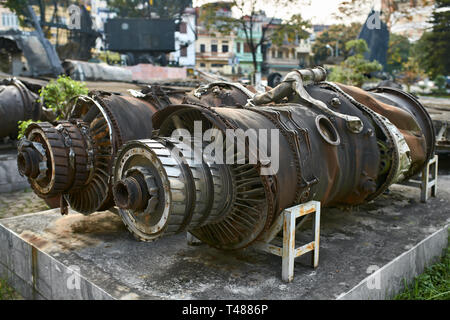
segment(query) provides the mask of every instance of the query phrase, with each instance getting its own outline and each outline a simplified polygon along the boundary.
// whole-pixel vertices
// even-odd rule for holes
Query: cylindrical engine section
[[[239,143],[237,139],[240,134],[237,129],[244,133],[239,123],[227,118],[226,113],[236,111],[249,120],[252,124],[259,125],[269,132],[268,138],[270,139],[270,129],[277,129],[266,117],[244,109],[226,108],[203,108],[196,106],[183,105],[170,107],[155,115],[154,124],[160,131],[160,136],[170,136],[175,129],[179,129],[181,124],[192,135],[196,136],[195,120],[201,123],[201,136],[210,130],[220,131],[221,135],[215,138],[222,141],[222,158],[221,163],[228,162],[227,152],[231,150],[231,164],[227,165],[230,169],[232,182],[234,186],[234,194],[229,194],[233,200],[229,209],[224,212],[221,218],[198,228],[189,225],[188,230],[206,243],[221,249],[231,250],[242,248],[250,244],[265,230],[270,226],[276,206],[273,189],[276,190],[276,181],[269,175],[261,175],[260,170],[262,165],[267,165],[267,157],[258,159],[258,149],[245,147],[249,143],[248,139],[244,140],[244,150],[238,150]],[[236,130],[230,136],[225,133],[227,129]],[[256,161],[249,161],[251,154]],[[228,181],[229,178],[222,177],[222,181]],[[218,177],[221,172],[216,172],[216,182]],[[270,151],[270,141],[268,147]],[[243,160],[241,164],[239,159]]]
[[[296,104],[255,108],[201,108],[194,106],[184,106],[170,107],[155,115],[154,124],[160,131],[160,136],[170,136],[173,130],[180,128],[181,122],[190,133],[195,134],[194,121],[201,121],[203,134],[207,130],[213,128],[220,129],[226,138],[226,129],[239,129],[245,138],[245,160],[243,164],[236,163],[228,165],[235,185],[234,203],[221,219],[213,223],[207,223],[199,227],[190,224],[187,229],[204,242],[221,249],[238,249],[249,245],[268,229],[276,217],[284,208],[313,199],[322,201],[326,205],[339,203],[356,204],[363,202],[368,195],[375,192],[380,159],[374,125],[358,109],[350,104],[342,107],[349,114],[361,117],[365,128],[361,133],[353,133],[348,129],[343,119],[332,118],[326,115],[318,108]],[[115,181],[121,181],[124,173],[117,175],[117,168],[122,166],[122,152],[117,159]],[[336,96],[331,92],[321,92],[323,98],[331,100]],[[254,133],[258,143],[254,147],[249,137]],[[132,142],[126,148],[131,153],[133,149]],[[168,141],[172,138],[159,137],[160,141]],[[252,156],[256,156],[256,162],[250,163]],[[272,131],[277,132],[275,136],[271,135]],[[128,164],[127,171],[133,167]],[[268,169],[264,175],[262,169]],[[225,143],[224,150],[229,148]],[[263,130],[265,134],[258,136]],[[348,103],[342,100],[342,105]]]
[[[205,105],[203,106],[212,107],[237,106],[243,106],[247,104],[248,99],[253,97],[254,93],[239,83],[219,82],[213,82],[195,89],[194,91],[185,96],[183,103],[188,104]]]
[[[149,120],[157,109],[150,103],[131,97],[106,94],[95,96],[90,99],[84,99],[76,104],[72,110],[70,118],[81,118],[90,124],[90,134],[88,138],[92,141],[94,162],[90,179],[83,190],[71,190],[64,196],[72,209],[84,214],[90,214],[96,211],[106,210],[114,206],[112,194],[112,173],[113,159],[121,145],[129,140],[149,138],[152,134],[152,126]]]
[[[12,80],[9,85],[0,85],[0,138],[7,137],[16,138],[18,133],[18,121],[22,121],[32,119],[36,121],[40,118],[40,113],[41,107],[37,101],[38,95],[26,88],[24,84],[16,80]]]
[[[88,147],[83,137],[82,130],[87,130],[86,126],[82,123],[71,123],[67,121],[61,121],[55,126],[47,122],[39,123],[34,123],[29,126],[25,133],[27,139],[21,141],[18,150],[18,155],[17,162],[19,171],[22,175],[27,176],[32,188],[40,197],[49,198],[62,193],[70,189],[76,190],[83,186],[88,176]]]
[[[148,140],[133,141],[124,146],[118,154],[114,174],[114,195],[115,201],[124,222],[131,232],[140,240],[151,241],[158,238],[164,233],[168,235],[180,232],[189,227],[198,227],[221,217],[222,213],[227,211],[232,198],[233,188],[231,177],[227,167],[213,164],[209,167],[202,158],[198,164],[194,162],[191,146],[172,139]],[[214,171],[220,172],[219,181],[214,181],[213,176]]]
[[[23,141],[19,150],[18,164],[20,172],[27,176],[34,191],[43,198],[63,194],[67,202],[74,210],[84,214],[89,214],[96,211],[107,210],[113,206],[111,178],[112,173],[113,159],[120,146],[128,140],[147,138],[151,137],[152,131],[151,117],[157,109],[151,104],[139,99],[103,93],[94,93],[89,96],[81,96],[73,101],[72,111],[68,121],[60,121],[53,125],[49,123],[41,123],[30,126],[26,133],[27,139]],[[35,176],[36,166],[41,167],[41,175]]]
[[[420,172],[423,167],[431,158],[434,153],[435,145],[435,137],[433,125],[430,117],[422,105],[414,97],[407,93],[397,89],[389,88],[378,88],[369,93],[358,88],[339,84],[340,88],[355,99],[388,120],[392,124],[391,127],[395,127],[394,132],[394,136],[402,136],[397,140],[398,148],[408,155],[399,154],[400,157],[409,158],[409,167],[407,171],[400,175],[403,180],[415,175]],[[401,140],[405,140],[404,144]],[[402,148],[402,144],[406,145]]]
[[[428,162],[435,153],[436,140],[435,136],[434,127],[431,117],[421,103],[415,97],[408,93],[395,88],[381,87],[375,89],[371,92],[375,98],[388,104],[402,109],[408,112],[412,117],[415,123],[411,123],[411,121],[403,121],[395,119],[391,119],[392,123],[399,127],[403,132],[412,152],[413,162],[409,176],[413,176],[420,172],[424,164]]]

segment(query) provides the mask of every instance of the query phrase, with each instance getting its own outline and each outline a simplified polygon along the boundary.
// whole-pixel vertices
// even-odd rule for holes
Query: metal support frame
[[[421,176],[421,181],[417,180],[410,180],[401,184],[409,186],[421,188],[421,202],[427,202],[430,197],[436,197],[437,188],[438,168],[438,155],[435,155],[428,163],[422,171]]]
[[[262,239],[255,244],[256,248],[275,255],[282,257],[282,280],[286,282],[291,282],[294,277],[294,259],[313,250],[312,257],[312,265],[314,268],[318,267],[319,259],[320,225],[320,201],[311,201],[304,204],[297,205],[297,206],[285,209],[272,226],[265,234]],[[312,231],[313,229],[313,241],[300,247],[296,247],[295,240],[295,231],[306,221],[307,215],[314,213]],[[283,230],[283,240],[282,247],[275,245],[271,243],[281,230]],[[301,217],[305,217],[297,225],[296,220]]]
[[[201,241],[193,235],[188,231],[186,235],[187,244],[191,246],[197,246],[203,243]]]

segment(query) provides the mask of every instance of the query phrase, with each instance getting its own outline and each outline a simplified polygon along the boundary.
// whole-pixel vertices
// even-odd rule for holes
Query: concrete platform
[[[322,209],[320,263],[316,270],[309,267],[310,254],[296,259],[294,281],[288,285],[281,280],[281,258],[249,248],[238,252],[222,252],[204,245],[187,246],[185,233],[151,243],[138,242],[127,232],[119,218],[110,212],[96,213],[88,217],[73,213],[62,218],[56,210],[0,220],[0,277],[4,278],[26,298],[31,299],[344,299],[385,299],[395,294],[403,287],[404,279],[409,280],[438,259],[447,245],[448,235],[447,230],[450,220],[450,176],[442,176],[439,181],[438,198],[432,198],[426,205],[418,202],[420,190],[404,186],[393,186],[390,193],[369,204],[352,209],[344,208]],[[308,225],[297,236],[299,240],[311,237]]]

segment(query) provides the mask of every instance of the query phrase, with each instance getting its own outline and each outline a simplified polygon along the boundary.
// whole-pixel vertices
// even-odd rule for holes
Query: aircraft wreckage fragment
[[[53,111],[45,108],[38,100],[39,96],[38,91],[41,87],[13,78],[1,80],[0,83],[0,138],[10,137],[12,139],[16,139],[18,132],[18,121],[33,120],[49,121],[54,120],[56,116]]]
[[[253,94],[245,88],[232,84],[211,84],[185,96],[182,102],[166,105],[152,116],[153,112],[144,113],[132,121],[121,121],[121,130],[107,128],[109,114],[91,113],[89,108],[75,107],[68,124],[60,124],[49,132],[34,126],[28,130],[28,143],[44,146],[47,167],[46,171],[28,170],[27,160],[19,160],[19,166],[30,179],[36,192],[48,187],[49,183],[40,185],[34,176],[46,173],[45,183],[60,163],[58,159],[64,159],[64,168],[73,175],[62,187],[55,183],[73,209],[85,213],[107,209],[113,205],[112,201],[95,206],[87,205],[111,191],[112,178],[114,199],[121,217],[128,228],[138,239],[148,241],[187,230],[204,242],[221,249],[230,250],[244,248],[262,236],[285,208],[312,200],[318,200],[325,206],[340,204],[356,205],[373,199],[385,191],[391,184],[405,180],[417,174],[434,154],[435,137],[431,119],[421,104],[412,96],[399,90],[385,89],[374,92],[367,92],[355,87],[326,82],[326,70],[319,68],[290,72],[278,86],[264,93]],[[47,144],[50,139],[57,139],[60,146],[72,131],[64,135],[64,128],[76,126],[80,122],[85,124],[87,139],[80,132],[73,141],[92,142],[94,159],[89,161],[89,155],[79,156],[73,147],[74,158],[70,156],[70,148],[65,147],[63,155],[55,154],[59,147]],[[237,130],[249,131],[279,133],[245,138],[239,149]],[[133,108],[117,106],[123,117],[131,117]],[[126,137],[102,139],[107,133],[126,132]],[[99,169],[98,175],[103,175],[103,180],[93,184],[96,173],[92,173],[92,166]],[[102,141],[109,147],[108,152],[101,152]],[[123,97],[116,105],[126,105]],[[234,161],[214,161],[218,158],[230,159]],[[90,150],[89,146],[83,146],[80,150]],[[230,95],[242,95],[230,100]],[[92,183],[92,191],[85,187]]]

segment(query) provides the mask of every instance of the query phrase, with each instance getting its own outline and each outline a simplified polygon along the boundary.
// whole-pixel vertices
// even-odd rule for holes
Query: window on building
[[[283,57],[283,51],[282,50],[278,50],[277,53],[277,57],[278,59],[282,59]]]
[[[185,22],[181,22],[179,27],[180,29],[180,33],[186,34],[187,32],[187,24]]]
[[[223,53],[227,53],[229,50],[229,49],[228,45],[222,45],[222,51]]]
[[[246,43],[244,43],[244,52],[246,53],[250,53],[251,51],[250,46]]]
[[[211,52],[218,52],[218,48],[217,44],[212,44],[211,47]]]
[[[224,64],[220,64],[214,63],[210,65],[212,66],[211,67],[219,68],[224,66]]]
[[[206,49],[205,44],[200,44],[200,52],[203,53],[207,50]]]
[[[16,15],[12,13],[2,13],[2,26],[12,28],[18,28],[18,19]]]
[[[187,57],[187,46],[183,46],[182,48],[181,46],[180,55],[182,57]]]
[[[205,63],[200,63],[200,67],[205,67],[206,66]]]
[[[272,58],[276,58],[276,50],[271,50],[271,52]]]
[[[236,45],[237,45],[236,50],[237,48],[237,53],[241,53],[241,42],[237,42]]]

